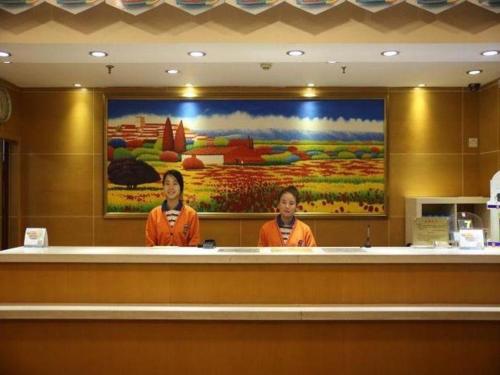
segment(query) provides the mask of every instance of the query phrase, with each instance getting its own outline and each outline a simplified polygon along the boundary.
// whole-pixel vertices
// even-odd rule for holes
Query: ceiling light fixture
[[[10,57],[11,55],[11,53],[9,52],[0,50],[0,57]]]
[[[75,83],[72,85],[76,88],[81,88],[82,86],[83,85],[79,83]]]
[[[192,57],[199,58],[199,57],[203,57],[207,54],[205,52],[201,51],[190,51],[192,52],[188,52],[188,55]]]
[[[495,56],[499,54],[500,52],[500,51],[496,50],[487,50],[480,53],[482,54],[480,55],[488,57],[491,56]]]
[[[104,51],[90,51],[89,53],[92,57],[101,58],[108,56],[108,53]]]
[[[187,83],[186,82],[185,87],[193,87],[193,84],[189,83]]]
[[[421,87],[426,87],[426,84],[425,83],[422,83],[418,84],[418,87],[423,88]]]
[[[176,74],[180,73],[180,71],[176,69],[170,69],[166,70],[166,73],[171,74]]]
[[[386,57],[391,57],[399,55],[400,52],[396,50],[389,50],[387,51],[380,52],[382,53],[380,54]]]
[[[313,83],[309,83],[308,82],[307,87],[313,87],[316,85]]]
[[[290,50],[286,52],[287,55],[295,57],[304,55],[305,53],[304,51],[300,50]]]
[[[467,71],[467,74],[472,75],[477,75],[483,72],[482,71],[481,69],[475,69]]]
[[[12,62],[8,60],[2,62],[5,64],[11,64]]]
[[[327,63],[330,64],[335,64],[338,62],[335,60],[328,60]]]

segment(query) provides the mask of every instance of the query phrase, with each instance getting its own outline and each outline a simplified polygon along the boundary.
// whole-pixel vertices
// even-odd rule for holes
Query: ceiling
[[[20,87],[70,87],[77,82],[86,87],[147,87],[180,86],[190,83],[196,86],[303,86],[313,82],[316,86],[363,87],[410,87],[423,83],[430,87],[464,87],[471,83],[484,84],[500,78],[500,55],[489,57],[480,56],[482,51],[490,49],[500,50],[500,43],[438,44],[360,44],[340,44],[316,43],[312,44],[220,43],[189,44],[185,43],[116,44],[0,44],[0,50],[7,50],[12,53],[12,57],[0,59],[12,61],[11,64],[0,64],[0,77]],[[94,58],[89,55],[90,50],[104,50],[110,54],[104,58]],[[380,52],[389,49],[399,50],[400,54],[394,57],[383,57]],[[189,57],[187,51],[202,50],[208,55],[201,58]],[[303,50],[305,55],[298,57],[287,56],[286,52],[293,49]],[[470,69],[483,69],[481,74],[474,76],[465,74]],[[171,68],[181,70],[177,75],[166,74],[165,70]],[[261,69],[261,63],[272,63],[271,69],[267,70]],[[114,65],[109,75],[106,65]],[[328,64],[328,60],[337,60],[336,64]]]

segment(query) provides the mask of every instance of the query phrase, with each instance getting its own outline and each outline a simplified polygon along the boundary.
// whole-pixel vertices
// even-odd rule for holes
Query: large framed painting
[[[105,139],[107,150],[105,165],[105,215],[110,216],[117,214],[145,214],[163,201],[161,178],[166,170],[177,169],[183,174],[185,182],[184,201],[204,216],[249,216],[275,212],[278,191],[287,186],[294,185],[300,190],[299,211],[306,215],[386,215],[385,99],[316,99],[236,100],[201,99],[130,99],[109,97],[106,101]]]

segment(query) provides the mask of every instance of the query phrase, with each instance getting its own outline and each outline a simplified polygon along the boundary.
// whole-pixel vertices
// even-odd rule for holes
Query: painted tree
[[[186,151],[186,140],[185,133],[182,120],[181,120],[177,129],[175,136],[174,145],[174,151],[180,154]]]
[[[164,129],[162,141],[162,151],[173,151],[174,149],[174,139],[172,125],[170,119],[170,118],[167,117],[164,127]]]
[[[196,155],[191,155],[191,157],[185,158],[182,163],[183,168],[186,170],[201,169],[205,168],[203,161],[197,158]]]
[[[124,159],[120,160],[113,160],[108,166],[108,181],[114,184],[126,186],[129,189],[136,189],[138,185],[148,183],[159,182],[161,178],[154,168],[145,162],[140,160],[128,159]]]

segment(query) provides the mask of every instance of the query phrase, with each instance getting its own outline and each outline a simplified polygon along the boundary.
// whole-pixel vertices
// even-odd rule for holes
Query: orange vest
[[[195,210],[187,205],[183,205],[173,228],[170,226],[164,213],[161,206],[157,206],[149,213],[146,225],[145,233],[147,246],[197,246],[200,241],[199,219]]]
[[[307,247],[313,247],[317,246],[311,230],[309,226],[296,218],[286,246],[283,242],[279,227],[276,219],[274,219],[265,223],[261,228],[259,236],[259,241],[258,246],[265,247],[281,247],[279,246],[296,247],[300,246]]]

